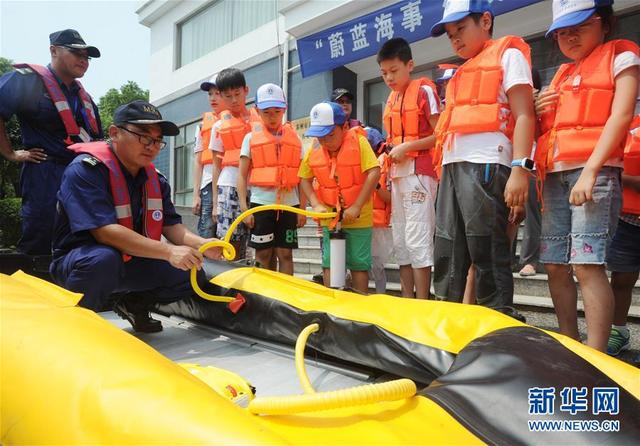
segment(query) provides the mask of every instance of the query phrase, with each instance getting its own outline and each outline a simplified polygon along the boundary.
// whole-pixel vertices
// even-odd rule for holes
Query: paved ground
[[[558,330],[557,320],[554,313],[550,312],[532,311],[527,311],[523,309],[519,310],[527,319],[527,323],[540,328],[556,331]],[[628,325],[631,335],[631,349],[622,353],[619,358],[620,359],[640,367],[640,364],[632,362],[637,358],[640,353],[640,320],[636,319],[628,321]],[[579,317],[578,322],[581,335],[584,340],[586,337],[586,326],[584,317]]]

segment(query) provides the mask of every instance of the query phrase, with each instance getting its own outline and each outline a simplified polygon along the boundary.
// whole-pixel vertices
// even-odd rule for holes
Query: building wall
[[[176,70],[178,24],[215,1],[171,0],[149,0],[142,3],[137,11],[140,22],[151,28],[150,94],[152,102],[159,106],[163,115],[181,125],[196,121],[208,107],[206,95],[198,89],[200,83],[225,67],[234,66],[244,70],[250,90],[249,99],[253,97],[258,86],[267,82],[280,83],[287,91],[289,102],[289,119],[293,120],[305,117],[314,104],[325,99],[344,77],[338,73],[326,72],[302,79],[295,49],[295,39],[366,14],[397,2],[399,0],[366,1],[358,0],[278,0],[280,17]],[[498,17],[495,24],[495,37],[514,34],[530,39],[542,36],[552,20],[551,1],[544,1]],[[379,69],[374,56],[344,66],[355,75],[348,77],[350,85],[356,85],[356,117],[365,118],[368,105],[368,87],[380,81]],[[418,72],[454,58],[447,37],[423,39],[411,45]],[[170,143],[170,149],[163,151],[156,161],[157,167],[174,181],[174,152]],[[636,0],[616,0],[615,9],[623,14],[640,12],[640,3]],[[552,66],[560,62],[558,52],[545,56],[544,66]],[[290,69],[285,82],[281,84],[285,64]],[[383,96],[377,87],[377,98]],[[547,57],[558,57],[555,61]]]

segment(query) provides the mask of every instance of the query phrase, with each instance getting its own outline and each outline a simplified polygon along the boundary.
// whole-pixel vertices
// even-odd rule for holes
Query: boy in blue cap
[[[310,126],[305,136],[315,137],[311,149],[307,151],[300,168],[301,187],[315,211],[324,212],[336,209],[342,212],[342,229],[346,234],[346,265],[352,275],[353,288],[363,293],[368,292],[368,272],[371,267],[371,248],[373,217],[372,195],[380,176],[380,166],[361,126],[349,129],[347,118],[340,105],[330,102],[323,102],[314,106],[310,113]],[[329,230],[326,222],[323,222],[323,276],[326,287],[330,282],[329,270],[330,256]],[[315,177],[319,186],[314,190],[313,181]]]
[[[478,303],[513,315],[513,282],[507,226],[508,221],[515,218],[515,208],[523,206],[527,199],[529,170],[534,166],[530,157],[535,124],[530,57],[530,48],[520,37],[510,36],[492,39],[494,17],[488,0],[449,0],[445,5],[443,19],[432,27],[431,35],[435,37],[446,33],[457,56],[467,60],[458,69],[447,85],[445,110],[438,121],[435,160],[441,176],[436,213],[434,287],[437,298],[460,302],[463,296],[468,268],[473,262],[476,272],[476,294]]]

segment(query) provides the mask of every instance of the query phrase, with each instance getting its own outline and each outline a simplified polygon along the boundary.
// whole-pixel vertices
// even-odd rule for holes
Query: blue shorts
[[[593,190],[593,199],[579,207],[569,204],[569,196],[583,169],[578,169],[547,174],[543,189],[544,209],[542,215],[542,222],[540,252],[541,263],[560,264],[604,264],[609,246],[616,230],[622,202],[621,193],[621,168],[603,167],[597,175]]]
[[[208,183],[205,187],[200,190],[201,206],[201,210],[198,222],[197,230],[199,235],[204,238],[214,238],[216,231],[216,226],[217,222],[214,222],[212,216],[212,201],[213,203],[212,183]]]
[[[640,271],[640,225],[635,225],[620,219],[614,238],[607,254],[607,269],[613,272],[636,272]]]

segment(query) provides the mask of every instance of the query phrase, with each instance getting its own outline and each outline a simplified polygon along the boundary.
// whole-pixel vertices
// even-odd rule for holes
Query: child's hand
[[[243,223],[249,228],[251,229],[254,227],[255,223],[254,215],[252,214],[250,215],[249,215],[243,219]]]
[[[405,158],[409,148],[409,145],[406,143],[402,143],[392,148],[388,155],[392,163],[398,163],[402,162]]]
[[[353,205],[344,210],[342,218],[343,223],[348,224],[353,222],[359,217],[361,209]]]
[[[504,194],[505,202],[508,207],[524,206],[527,199],[528,194],[529,180],[527,172],[523,169],[515,166],[512,170],[506,185]]]
[[[535,95],[535,112],[538,117],[546,113],[555,109],[559,98],[559,94],[554,90],[545,90]]]
[[[301,214],[297,214],[297,226],[298,228],[302,228],[306,224],[307,218],[306,216]]]
[[[204,251],[203,255],[208,258],[213,260],[217,260],[221,259],[222,255],[222,247],[213,247]],[[219,239],[213,238],[208,238],[210,239],[206,239],[206,242],[216,241]]]
[[[517,226],[518,225],[525,219],[526,213],[525,208],[522,206],[517,206],[510,208],[510,214],[509,212],[508,222],[512,224]]]
[[[576,183],[571,191],[569,199],[570,204],[577,206],[580,206],[587,202],[592,200],[592,192],[596,179],[596,175],[590,173],[584,169],[583,170]]]
[[[322,213],[326,213],[330,212],[328,208],[324,205],[322,203],[318,203],[318,204],[312,207],[313,211],[315,212]]]
[[[195,215],[200,215],[201,211],[201,199],[199,194],[195,193],[194,194],[192,208],[192,213]]]

